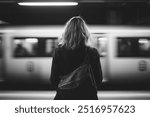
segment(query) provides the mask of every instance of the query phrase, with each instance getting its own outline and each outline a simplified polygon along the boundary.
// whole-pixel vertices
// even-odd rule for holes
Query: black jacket
[[[52,85],[56,88],[57,92],[57,94],[55,98],[60,99],[62,99],[58,93],[60,93],[58,89],[57,91],[57,87],[60,80],[60,76],[63,76],[71,72],[81,65],[82,64],[87,50],[89,58],[90,58],[90,63],[92,68],[96,83],[98,88],[101,86],[102,78],[102,73],[100,61],[100,57],[99,54],[95,48],[87,47],[83,47],[85,46],[81,47],[80,47],[73,50],[67,49],[64,47],[60,47],[56,48],[54,54],[52,64],[51,70],[51,74],[50,81]],[[74,95],[72,94],[72,99],[76,99],[74,98],[73,97]],[[88,93],[88,91],[86,92],[85,90],[85,93]],[[89,99],[88,96],[87,98]],[[67,99],[69,99],[68,97]]]

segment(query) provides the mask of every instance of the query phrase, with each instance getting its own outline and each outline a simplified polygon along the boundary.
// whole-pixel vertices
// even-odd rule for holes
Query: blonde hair
[[[77,47],[84,45],[86,45],[86,41],[87,42],[90,35],[90,33],[88,31],[87,26],[85,22],[80,16],[75,16],[77,17],[72,17],[66,24],[65,30],[60,41],[60,45],[63,46],[65,46],[70,49],[75,49]]]

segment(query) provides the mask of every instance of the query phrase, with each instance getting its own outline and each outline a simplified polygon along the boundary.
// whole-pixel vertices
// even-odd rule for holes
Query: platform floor
[[[6,91],[0,91],[0,100],[52,100],[54,97],[56,93],[55,91],[8,91],[4,90]],[[99,100],[150,100],[150,91],[98,91],[98,96]]]

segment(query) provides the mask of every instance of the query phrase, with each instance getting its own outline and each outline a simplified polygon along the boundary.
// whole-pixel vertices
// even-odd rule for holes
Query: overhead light
[[[76,2],[20,2],[17,4],[24,6],[75,6],[79,4]]]

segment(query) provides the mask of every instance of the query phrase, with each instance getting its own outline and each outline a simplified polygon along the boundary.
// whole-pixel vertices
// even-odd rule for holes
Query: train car
[[[5,81],[14,82],[41,83],[49,83],[51,65],[52,59],[52,54],[54,50],[54,49],[57,45],[57,40],[62,32],[62,30],[60,26],[54,26],[56,27],[45,28],[47,27],[41,28],[43,27],[10,27],[5,29],[5,34],[4,32],[2,36],[3,48],[3,60],[4,58],[2,65],[4,69],[4,77]]]
[[[58,40],[61,36],[64,30],[63,26],[17,26],[15,27],[7,27],[0,30],[0,80],[3,81],[17,82],[38,83],[42,83],[46,84],[49,83],[50,73],[51,69],[52,57],[54,50],[58,44]],[[141,27],[123,26],[88,26],[91,33],[91,36],[88,43],[90,46],[95,47],[98,51],[100,55],[100,61],[102,66],[103,76],[103,82],[119,82],[117,81],[126,82],[148,81],[150,74],[150,28]]]
[[[149,78],[150,74],[150,29],[148,28],[137,28],[139,27],[130,28],[132,27],[128,28],[123,27],[111,34],[111,39],[109,39],[108,45],[108,49],[109,55],[108,59],[109,64],[108,65],[109,72],[109,76],[108,76],[110,80],[117,81],[126,82],[130,83],[130,82],[134,83],[139,82],[137,83],[144,82],[148,82],[150,77]]]
[[[149,81],[150,71],[150,28],[148,27],[127,26],[93,26],[95,27],[91,27],[91,33],[97,36],[96,37],[96,38],[98,46],[96,46],[101,56],[102,57],[101,62],[103,69],[104,77],[104,81],[108,81],[112,83],[132,83],[130,84],[137,83],[148,83],[150,80]]]

